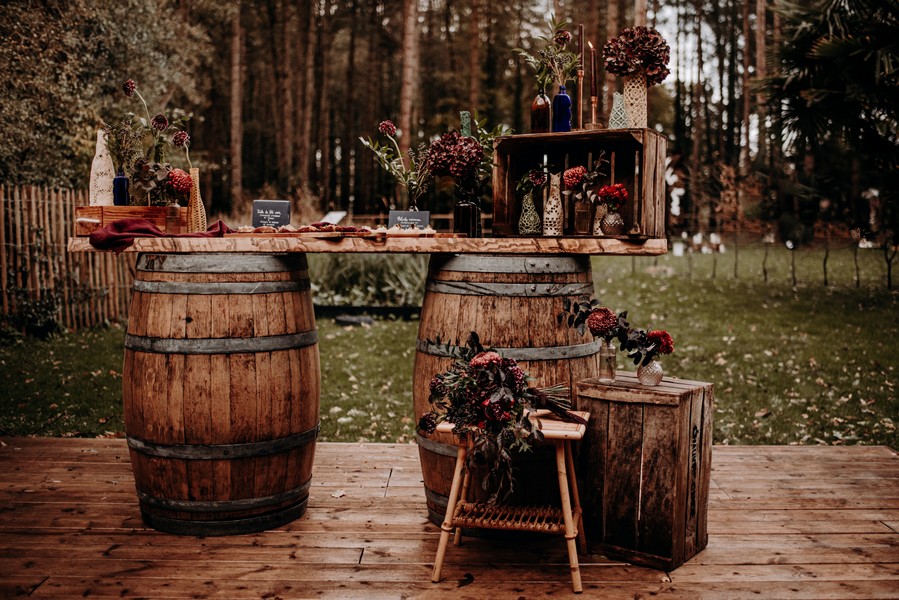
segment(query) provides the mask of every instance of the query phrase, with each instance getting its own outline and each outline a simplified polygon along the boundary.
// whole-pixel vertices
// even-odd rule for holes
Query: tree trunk
[[[634,26],[646,26],[647,20],[647,0],[636,0],[635,3]]]
[[[766,51],[767,13],[766,0],[756,0],[756,29],[755,34],[756,50],[756,78],[760,80],[767,76]],[[761,88],[756,97],[757,105],[758,131],[758,159],[763,165],[766,158],[767,152],[767,106],[766,97]]]
[[[480,79],[481,75],[480,52],[481,41],[480,34],[480,25],[482,12],[480,4],[481,0],[471,0],[471,11],[469,19],[469,50],[468,79],[468,103],[467,110],[473,112],[477,110],[480,102]]]
[[[418,71],[418,43],[419,31],[417,26],[418,12],[418,0],[404,0],[404,19],[402,47],[402,71],[400,95],[400,102],[399,127],[401,135],[398,141],[405,163],[409,167],[408,155],[413,135],[412,120],[413,94],[417,87],[415,83]]]
[[[742,10],[742,26],[744,47],[742,57],[742,138],[740,156],[740,173],[742,177],[748,176],[750,159],[750,122],[751,110],[750,78],[749,74],[750,68],[750,37],[749,2],[744,2]]]
[[[357,50],[358,0],[351,0],[348,29],[349,35],[349,44],[345,74],[344,107],[341,118],[343,127],[337,130],[340,136],[340,175],[339,179],[340,191],[340,206],[344,209],[350,209],[349,204],[352,193],[352,168],[352,150],[354,139],[354,131],[357,112],[355,96],[355,85]]]
[[[295,151],[295,177],[302,193],[308,193],[312,190],[309,184],[312,117],[312,104],[310,100],[314,95],[315,17],[311,0],[298,0],[296,6],[299,36],[297,44],[298,54],[297,66],[299,75],[296,79],[296,136],[294,145]]]
[[[694,19],[694,31],[696,43],[696,72],[691,103],[691,133],[690,188],[690,196],[692,211],[694,231],[705,232],[704,224],[700,222],[699,208],[704,202],[700,184],[701,162],[701,152],[703,140],[703,110],[704,102],[702,86],[703,66],[703,55],[701,29],[702,13],[697,1]]]
[[[243,95],[242,48],[243,30],[241,24],[241,8],[239,3],[232,16],[231,29],[231,66],[230,89],[230,145],[229,149],[230,177],[230,195],[232,209],[240,206],[242,199],[242,168],[243,126],[242,113]]]

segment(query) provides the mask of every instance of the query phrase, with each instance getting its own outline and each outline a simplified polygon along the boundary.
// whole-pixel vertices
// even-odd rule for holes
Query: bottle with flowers
[[[522,49],[515,50],[535,72],[542,95],[546,87],[554,81],[559,87],[558,93],[552,100],[552,120],[551,131],[556,132],[571,131],[572,102],[566,91],[566,84],[573,79],[577,70],[580,66],[580,58],[578,54],[567,49],[571,41],[571,34],[566,28],[567,22],[550,21],[550,35],[539,37],[544,46],[534,54]]]
[[[477,198],[478,177],[480,166],[485,154],[481,143],[473,137],[464,135],[457,131],[449,131],[433,142],[428,150],[425,164],[430,174],[435,177],[447,177],[453,180],[457,198],[454,210],[454,232],[477,238],[480,228],[480,208]]]
[[[644,25],[622,30],[621,35],[609,39],[603,49],[605,67],[608,72],[624,77],[624,100],[630,127],[643,128],[647,127],[647,87],[661,83],[669,74],[668,64],[670,59],[670,46],[656,29]]]
[[[188,173],[165,162],[167,149],[171,144],[184,148],[189,170],[193,170],[187,150],[189,139],[184,127],[189,118],[183,111],[175,110],[169,115],[161,112],[152,117],[148,106],[133,80],[129,79],[122,86],[125,97],[137,97],[143,106],[146,117],[128,114],[119,122],[106,126],[107,142],[113,141],[114,157],[122,167],[127,166],[131,169],[129,192],[131,204],[154,206],[187,205],[192,188],[192,178]],[[149,145],[144,153],[139,149],[145,139],[149,139]]]
[[[595,198],[598,208],[593,227],[595,235],[622,235],[625,230],[625,223],[619,211],[627,203],[628,195],[626,187],[620,183],[604,186],[597,191]]]
[[[397,130],[396,126],[391,120],[384,120],[379,124],[378,131],[387,138],[388,143],[382,144],[370,138],[360,138],[361,143],[372,151],[381,167],[387,171],[395,180],[398,186],[401,198],[401,206],[406,206],[408,210],[417,211],[420,199],[427,190],[430,182],[430,174],[425,165],[427,150],[425,146],[421,145],[416,149],[410,149],[404,158],[396,138]]]
[[[546,172],[542,169],[531,169],[522,177],[517,186],[517,190],[523,194],[521,214],[519,220],[519,235],[528,236],[539,235],[541,231],[542,223],[541,219],[535,205],[534,198],[535,193],[543,190],[548,180]]]
[[[640,331],[632,332],[631,337],[636,342],[636,346],[629,355],[637,366],[637,378],[643,386],[657,386],[662,380],[664,373],[661,363],[657,360],[657,356],[671,354],[674,349],[674,342],[672,336],[665,330],[653,330],[648,332]]]
[[[504,500],[513,490],[513,451],[528,451],[533,444],[541,442],[543,437],[531,413],[538,408],[547,408],[564,420],[583,423],[582,419],[568,412],[571,407],[566,388],[559,386],[539,389],[528,386],[530,379],[514,359],[503,357],[495,351],[483,348],[476,333],[472,332],[464,346],[455,350],[457,359],[448,370],[435,376],[430,383],[430,401],[432,409],[421,416],[417,428],[425,435],[433,433],[440,422],[446,421],[453,424],[453,434],[468,441],[471,446],[466,467],[470,469],[477,465],[487,465],[488,473],[483,482],[483,489],[489,493],[488,503]]]

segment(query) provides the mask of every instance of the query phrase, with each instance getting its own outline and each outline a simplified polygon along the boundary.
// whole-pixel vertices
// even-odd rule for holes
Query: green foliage
[[[314,303],[322,305],[395,306],[419,306],[423,297],[425,275],[427,271],[427,257],[419,255],[377,255],[328,253],[309,255],[309,267]]]
[[[149,101],[167,97],[196,109],[206,104],[210,87],[208,62],[214,55],[207,30],[194,24],[198,17],[211,13],[221,16],[231,9],[209,0],[190,3],[191,15],[175,0],[121,0],[109,3],[84,1],[35,3],[22,0],[0,3],[0,118],[7,125],[0,130],[0,182],[83,187],[87,179],[96,136],[102,117],[124,112],[126,98],[120,92],[122,82],[132,77],[154,84],[144,92]]]

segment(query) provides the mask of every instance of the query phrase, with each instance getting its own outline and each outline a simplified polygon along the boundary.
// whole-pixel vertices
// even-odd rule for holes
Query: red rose
[[[659,354],[669,354],[673,352],[674,348],[674,344],[672,336],[667,331],[661,330],[656,330],[647,332],[647,340],[656,346],[656,352]]]

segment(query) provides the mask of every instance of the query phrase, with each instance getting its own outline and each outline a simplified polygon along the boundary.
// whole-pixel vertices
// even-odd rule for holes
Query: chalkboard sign
[[[429,226],[429,211],[395,211],[391,210],[389,214],[388,229],[398,224],[404,229],[410,229],[414,223],[416,228],[423,229]]]
[[[252,223],[253,227],[269,226],[272,227],[278,227],[290,224],[290,201],[286,200],[258,200],[253,200]]]

